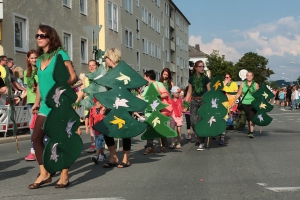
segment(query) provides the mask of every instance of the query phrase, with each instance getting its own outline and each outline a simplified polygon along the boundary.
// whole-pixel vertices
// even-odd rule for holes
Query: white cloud
[[[214,50],[218,50],[220,54],[221,55],[225,55],[226,60],[235,61],[237,61],[241,56],[239,52],[234,48],[226,45],[221,38],[214,38],[211,42],[204,44],[202,41],[202,37],[200,36],[196,36],[192,35],[189,39],[189,43],[191,46],[195,46],[195,44],[199,44],[200,46],[200,50],[207,54],[213,53],[211,52]]]

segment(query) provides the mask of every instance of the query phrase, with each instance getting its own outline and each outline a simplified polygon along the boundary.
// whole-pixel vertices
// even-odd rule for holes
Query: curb
[[[8,136],[10,137],[6,137],[0,138],[0,144],[11,143],[16,141],[15,137],[13,136]],[[17,134],[18,141],[30,140],[31,138],[31,136],[29,132],[28,134],[20,135],[18,136]]]

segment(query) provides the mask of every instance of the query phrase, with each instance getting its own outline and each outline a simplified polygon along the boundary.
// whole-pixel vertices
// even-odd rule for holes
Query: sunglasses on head
[[[36,39],[40,38],[41,39],[45,39],[50,37],[46,34],[36,34],[35,37]]]

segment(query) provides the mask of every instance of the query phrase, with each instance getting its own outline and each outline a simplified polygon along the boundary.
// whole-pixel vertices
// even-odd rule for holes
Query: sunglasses
[[[195,66],[196,68],[200,67],[199,68],[201,67],[204,68],[204,66]]]
[[[41,39],[45,39],[50,37],[46,34],[36,34],[35,37],[36,39],[40,38]]]
[[[224,77],[227,78],[231,78],[229,77]]]

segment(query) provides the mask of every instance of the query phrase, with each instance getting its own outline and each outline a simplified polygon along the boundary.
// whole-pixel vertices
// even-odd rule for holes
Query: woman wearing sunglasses
[[[67,81],[70,86],[76,79],[76,75],[70,61],[68,54],[62,49],[62,45],[59,37],[55,29],[49,26],[40,24],[36,35],[37,43],[37,53],[38,59],[36,64],[38,71],[37,73],[39,82],[36,92],[36,98],[31,110],[33,111],[39,107],[39,112],[35,124],[33,131],[33,136],[32,138],[34,146],[36,158],[39,165],[40,173],[35,182],[27,186],[31,189],[34,189],[38,188],[42,185],[48,183],[52,181],[51,177],[44,167],[42,160],[44,146],[43,142],[44,134],[43,128],[44,122],[51,109],[45,104],[46,96],[55,83],[53,77],[53,73],[56,61],[57,55],[60,54],[64,61],[64,63],[70,73],[70,77],[68,81]],[[60,178],[55,187],[60,188],[67,187],[69,183],[68,176],[68,169],[63,169],[61,173]]]
[[[228,110],[228,119],[231,118],[232,114],[231,112],[233,109],[229,106],[233,104],[235,96],[236,95],[238,90],[238,86],[236,82],[232,81],[232,75],[229,73],[227,73],[224,78],[223,84],[224,84],[223,90],[225,93],[228,99],[228,102],[224,102],[223,104]],[[219,145],[224,145],[225,143],[225,137],[226,131],[225,131],[221,134],[220,139]]]

